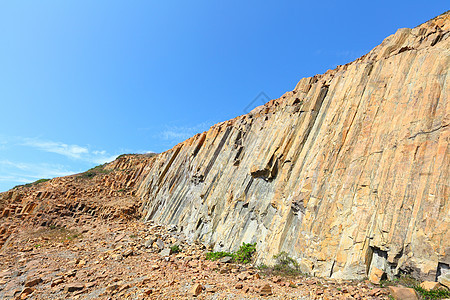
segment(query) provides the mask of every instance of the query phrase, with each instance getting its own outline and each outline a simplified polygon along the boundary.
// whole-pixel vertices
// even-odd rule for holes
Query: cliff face
[[[269,262],[274,254],[285,251],[300,262],[304,271],[317,275],[344,278],[362,278],[375,267],[385,270],[389,276],[402,271],[411,272],[417,277],[432,279],[450,265],[449,135],[450,109],[448,103],[449,42],[450,16],[445,14],[414,29],[400,29],[369,53],[353,62],[321,75],[302,79],[293,91],[254,110],[249,114],[215,125],[208,131],[193,137],[157,157],[148,174],[139,187],[138,194],[143,200],[142,211],[146,218],[169,224],[177,224],[189,237],[213,246],[216,251],[235,249],[245,242],[256,242],[260,261]]]
[[[6,242],[15,225],[9,221],[14,215],[25,220],[52,214],[75,215],[81,211],[106,218],[134,214],[137,207],[145,219],[175,225],[192,240],[198,239],[216,250],[235,250],[244,242],[256,242],[259,262],[270,263],[274,254],[284,251],[299,262],[303,271],[314,275],[339,278],[361,278],[378,269],[384,270],[389,277],[404,271],[422,279],[432,279],[448,270],[450,263],[450,167],[449,128],[450,118],[448,77],[450,58],[450,14],[445,14],[413,29],[401,29],[366,55],[353,62],[317,76],[302,79],[293,90],[246,115],[213,126],[209,131],[196,135],[166,152],[153,157],[124,156],[106,166],[92,180],[73,176],[55,179],[35,187],[15,189],[0,195],[0,246]]]

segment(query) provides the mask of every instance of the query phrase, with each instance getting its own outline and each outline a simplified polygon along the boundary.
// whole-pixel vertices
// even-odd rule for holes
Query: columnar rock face
[[[199,240],[217,250],[236,250],[243,242],[256,243],[259,262],[270,263],[274,255],[284,251],[299,262],[303,271],[314,275],[338,278],[361,278],[366,276],[376,281],[405,272],[424,280],[442,280],[450,270],[450,137],[449,77],[450,51],[450,14],[446,13],[413,29],[400,29],[369,53],[353,62],[317,76],[302,79],[293,90],[246,115],[218,124],[163,153],[153,157],[134,155],[123,156],[103,167],[77,175],[54,179],[38,185],[16,188],[0,195],[0,247],[7,244],[18,223],[27,220],[47,226],[62,216],[94,215],[105,218],[135,216],[138,209],[144,218],[167,224],[173,224],[192,240]]]
[[[303,270],[316,275],[340,278],[362,278],[373,270],[384,271],[388,277],[406,271],[417,277],[432,280],[450,264],[450,201],[449,94],[450,14],[445,14],[413,29],[400,29],[366,55],[353,62],[317,76],[302,79],[293,90],[246,115],[215,125],[208,131],[197,135],[156,157],[146,177],[140,184],[137,194],[143,199],[142,212],[146,218],[169,224],[176,224],[192,239],[198,239],[218,250],[236,249],[244,242],[256,242],[259,262],[270,262],[274,254],[284,251],[299,261]]]

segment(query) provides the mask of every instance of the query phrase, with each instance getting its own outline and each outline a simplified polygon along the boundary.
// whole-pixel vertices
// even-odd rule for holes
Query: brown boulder
[[[201,294],[201,293],[203,289],[202,285],[198,284],[194,284],[191,288],[189,293],[193,296],[195,297]]]
[[[260,295],[263,296],[267,296],[272,295],[272,289],[270,285],[268,284],[264,284],[266,285],[262,286],[259,292]]]
[[[411,288],[408,288],[400,286],[397,287],[393,286],[388,286],[389,290],[393,298],[397,300],[419,300],[419,299],[415,290]]]

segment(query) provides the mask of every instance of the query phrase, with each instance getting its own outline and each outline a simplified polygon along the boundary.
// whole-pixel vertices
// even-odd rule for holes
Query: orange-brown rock
[[[307,273],[338,278],[364,278],[372,266],[385,272],[389,278],[403,270],[421,279],[435,279],[439,266],[450,265],[450,230],[449,226],[450,194],[450,151],[449,142],[450,107],[449,103],[450,15],[446,13],[413,29],[400,29],[367,54],[353,62],[313,77],[302,79],[292,91],[255,109],[250,113],[216,125],[208,131],[195,136],[156,157],[137,193],[142,199],[145,218],[168,224],[175,224],[193,240],[197,239],[219,251],[235,250],[244,242],[257,244],[259,262],[271,263],[273,255],[285,251],[302,264]]]
[[[391,277],[404,271],[422,280],[434,280],[439,273],[442,283],[450,264],[450,188],[449,105],[450,15],[446,13],[413,29],[400,29],[367,54],[352,62],[320,75],[300,80],[295,89],[247,114],[211,127],[209,131],[197,135],[154,157],[126,155],[105,166],[80,174],[55,179],[36,185],[16,188],[0,195],[0,247],[11,242],[10,237],[21,222],[57,227],[64,224],[64,218],[73,218],[77,224],[87,223],[90,217],[129,219],[141,216],[147,220],[174,226],[191,241],[200,241],[216,251],[236,250],[244,243],[256,243],[258,262],[273,263],[273,255],[285,251],[298,262],[302,271],[313,275],[347,279],[364,277],[377,269]]]

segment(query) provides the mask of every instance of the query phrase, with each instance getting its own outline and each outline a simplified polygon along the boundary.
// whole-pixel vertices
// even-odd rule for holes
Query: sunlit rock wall
[[[383,269],[390,276],[403,272],[412,273],[415,277],[434,279],[439,268],[450,265],[450,206],[449,91],[449,40],[450,17],[445,14],[413,29],[400,29],[367,54],[353,62],[317,76],[302,79],[293,90],[246,115],[215,125],[208,131],[197,135],[156,157],[138,191],[144,203],[142,209],[146,218],[169,224],[176,224],[190,239],[197,239],[219,250],[235,250],[244,242],[257,242],[258,261],[270,263],[274,254],[285,251],[299,261],[303,270],[315,275],[345,278],[365,277],[373,266]]]

